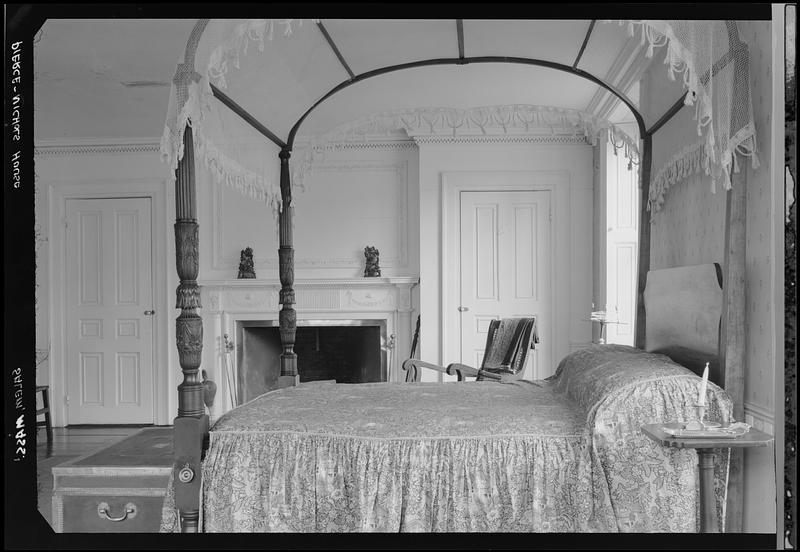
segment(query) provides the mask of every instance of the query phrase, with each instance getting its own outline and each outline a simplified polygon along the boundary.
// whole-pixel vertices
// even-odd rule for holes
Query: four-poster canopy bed
[[[691,417],[686,408],[697,378],[667,358],[620,346],[594,347],[567,356],[548,383],[424,384],[362,384],[341,392],[336,385],[300,385],[294,344],[297,321],[295,310],[292,181],[302,178],[297,169],[313,165],[314,155],[344,136],[363,138],[377,130],[408,127],[407,111],[384,112],[360,125],[348,125],[312,141],[302,162],[290,170],[290,161],[299,129],[316,108],[339,92],[378,76],[421,67],[498,63],[537,67],[573,75],[600,87],[621,101],[634,116],[642,148],[612,124],[562,107],[533,110],[538,120],[553,125],[553,116],[591,141],[608,135],[639,166],[641,196],[635,345],[647,351],[664,327],[659,320],[676,312],[663,309],[665,291],[647,285],[650,263],[650,213],[661,205],[669,178],[652,188],[653,135],[687,102],[697,104],[698,130],[705,129],[705,171],[727,190],[724,264],[719,270],[724,285],[717,298],[719,333],[707,331],[705,352],[664,350],[697,373],[696,361],[718,361],[714,381],[709,405],[721,420],[743,419],[744,240],[745,174],[736,167],[736,153],[756,157],[747,75],[747,50],[733,22],[627,21],[628,32],[640,31],[650,50],[666,44],[668,70],[682,72],[687,91],[664,116],[650,125],[622,89],[579,67],[597,24],[591,20],[577,42],[574,63],[510,55],[466,56],[463,21],[452,22],[459,55],[382,64],[356,75],[322,21],[313,22],[349,78],[318,92],[317,99],[295,114],[287,114],[286,140],[239,104],[226,81],[233,79],[249,43],[260,47],[280,24],[291,35],[293,21],[260,20],[219,26],[221,39],[205,47],[206,73],[197,73],[196,56],[211,20],[197,21],[175,76],[162,151],[175,170],[176,210],[175,234],[178,277],[176,339],[183,379],[178,388],[178,415],[175,421],[174,503],[178,515],[164,517],[185,532],[202,531],[201,509],[207,530],[348,530],[406,530],[553,530],[557,531],[694,530],[694,519],[648,521],[628,510],[642,497],[621,497],[600,482],[618,477],[643,455],[663,465],[678,488],[652,500],[668,501],[694,495],[676,473],[692,467],[685,452],[655,453],[651,443],[637,439],[638,423],[657,416]],[[210,433],[199,375],[203,333],[198,275],[198,233],[195,180],[196,151],[221,180],[266,201],[279,211],[280,336],[282,343],[278,389],[236,409],[216,422],[208,457],[203,460]],[[432,500],[449,500],[464,517],[433,509],[422,497],[434,482],[425,479],[424,465],[460,460],[469,480],[468,458],[489,458],[492,448],[454,451],[455,444],[488,434],[507,438],[508,470],[525,470],[529,464],[546,473],[528,476],[545,490],[544,506],[529,503],[526,515],[501,520],[508,511],[475,512],[468,488],[497,485],[525,504],[525,492],[494,479],[469,485],[454,475]],[[279,152],[279,186],[271,185],[246,159],[208,120],[216,100]],[[719,476],[727,491],[729,531],[741,528],[741,456],[730,455],[730,477]],[[379,442],[408,444],[403,457],[381,456],[366,445],[375,434]],[[300,497],[307,486],[329,490],[310,516]],[[477,425],[448,415],[466,405],[488,412]],[[377,505],[365,513],[341,492],[355,488]],[[682,398],[653,410],[640,398],[656,392]],[[704,291],[688,297],[678,308],[695,321]],[[560,447],[554,457],[572,458],[552,473],[540,462],[548,458],[547,447]],[[378,467],[358,473],[342,473],[343,449],[357,472],[371,461]],[[348,445],[338,441],[331,420],[350,430]],[[557,391],[584,410],[571,411],[553,397]],[[686,346],[685,335],[667,334],[666,346]],[[414,423],[421,411],[439,414],[438,420]],[[508,405],[518,408],[519,423],[502,426],[512,417]],[[321,476],[315,463],[326,454],[329,464]],[[506,407],[483,408],[490,398]],[[724,513],[725,489],[720,491],[719,511]],[[239,497],[230,494],[237,485],[247,487]],[[397,519],[394,506],[406,511],[406,519]],[[256,497],[241,512],[243,496]],[[422,495],[403,495],[404,484]],[[252,471],[267,470],[263,483]],[[547,493],[562,496],[547,504]],[[544,449],[533,461],[526,455]],[[389,416],[385,405],[399,409]],[[246,79],[239,90],[253,85]]]

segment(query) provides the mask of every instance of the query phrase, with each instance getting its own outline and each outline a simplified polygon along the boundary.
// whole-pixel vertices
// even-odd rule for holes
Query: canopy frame
[[[636,121],[642,142],[640,161],[640,217],[637,308],[635,345],[644,348],[646,321],[643,293],[650,264],[650,214],[648,202],[652,163],[652,136],[685,106],[686,94],[673,104],[653,126],[646,128],[643,116],[629,98],[615,86],[578,67],[597,21],[592,20],[572,66],[547,60],[521,57],[489,56],[465,57],[463,20],[456,20],[458,57],[430,59],[382,67],[355,75],[321,21],[317,26],[349,77],[331,89],[305,111],[292,127],[285,142],[212,84],[213,95],[259,132],[279,147],[281,204],[279,216],[279,276],[281,281],[279,323],[282,344],[280,386],[296,385],[299,381],[294,347],[296,327],[294,283],[294,254],[292,232],[292,201],[289,160],[298,130],[313,110],[334,95],[357,83],[392,72],[434,65],[464,65],[472,63],[508,63],[543,67],[575,75],[591,82],[610,92],[628,107]],[[201,307],[198,287],[196,283],[198,242],[196,221],[194,164],[191,128],[187,126],[184,131],[184,143],[188,148],[176,171],[176,261],[181,282],[178,289],[178,307],[183,310],[177,321],[178,349],[184,380],[179,387],[178,416],[175,420],[175,494],[182,532],[198,531],[200,463],[204,441],[208,435],[208,419],[202,409],[203,387],[197,376],[202,348],[202,320],[195,311]],[[744,245],[745,174],[736,172],[737,185],[727,192],[725,231],[725,290],[720,351],[726,386],[731,382],[735,405],[742,409],[744,286]],[[741,462],[731,457],[731,476],[734,481],[734,507],[728,510],[729,529],[741,528]],[[194,66],[194,51],[208,20],[199,20],[188,42],[184,65]],[[747,48],[737,37],[735,22],[727,22],[732,45]],[[719,61],[722,67],[735,57],[732,53]]]

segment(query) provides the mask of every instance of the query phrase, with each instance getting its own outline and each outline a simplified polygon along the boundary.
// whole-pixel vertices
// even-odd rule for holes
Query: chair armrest
[[[485,370],[476,368],[458,363],[453,363],[447,366],[447,373],[450,375],[458,375],[458,381],[464,381],[465,377],[475,377],[481,380],[486,380],[502,382],[516,379],[520,379],[516,375],[510,374],[504,374],[492,372]]]
[[[406,378],[406,382],[415,382],[419,381],[419,369],[422,367],[427,368],[446,373],[446,370],[443,366],[437,365],[416,359],[408,359],[402,363],[402,369],[407,371]]]
[[[470,366],[457,363],[451,363],[447,368],[446,373],[450,375],[457,375],[459,381],[464,381],[465,377],[477,377],[481,371],[475,368]]]

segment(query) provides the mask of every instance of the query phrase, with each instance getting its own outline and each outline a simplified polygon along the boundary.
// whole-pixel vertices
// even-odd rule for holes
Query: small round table
[[[627,325],[627,323],[618,321],[602,320],[589,318],[587,319],[582,319],[585,321],[596,322],[600,324],[600,331],[598,341],[595,343],[600,344],[605,344],[605,326],[609,324]]]
[[[697,449],[699,469],[701,513],[701,533],[720,533],[716,512],[714,497],[714,448],[759,447],[771,445],[774,439],[772,436],[751,427],[747,433],[737,436],[731,436],[707,438],[697,437],[679,437],[670,435],[663,431],[664,427],[674,424],[655,424],[645,425],[641,429],[644,434],[663,446]]]

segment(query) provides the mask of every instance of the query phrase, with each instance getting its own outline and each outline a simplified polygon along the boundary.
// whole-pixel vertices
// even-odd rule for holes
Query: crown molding
[[[333,149],[338,150],[400,150],[417,149],[417,144],[411,139],[394,140],[378,139],[368,139],[361,141],[349,141],[335,142],[330,144]],[[295,142],[295,150],[299,151],[304,149],[309,146],[309,141]]]
[[[520,143],[557,144],[587,144],[585,137],[581,135],[577,136],[561,134],[505,134],[501,135],[435,135],[415,136],[411,139],[403,140],[369,140],[354,142],[349,141],[332,143],[331,147],[336,150],[402,150],[417,149],[419,144],[497,144]],[[299,144],[296,149],[301,150],[308,144]]]
[[[37,141],[34,148],[34,155],[44,157],[49,157],[83,155],[114,154],[149,153],[158,153],[160,149],[160,138],[129,138],[125,139],[113,138],[84,138],[82,139],[58,139]]]
[[[414,141],[419,144],[505,144],[524,143],[547,144],[586,145],[589,144],[584,136],[565,135],[523,134],[509,135],[471,135],[447,136],[441,135],[415,136]]]

